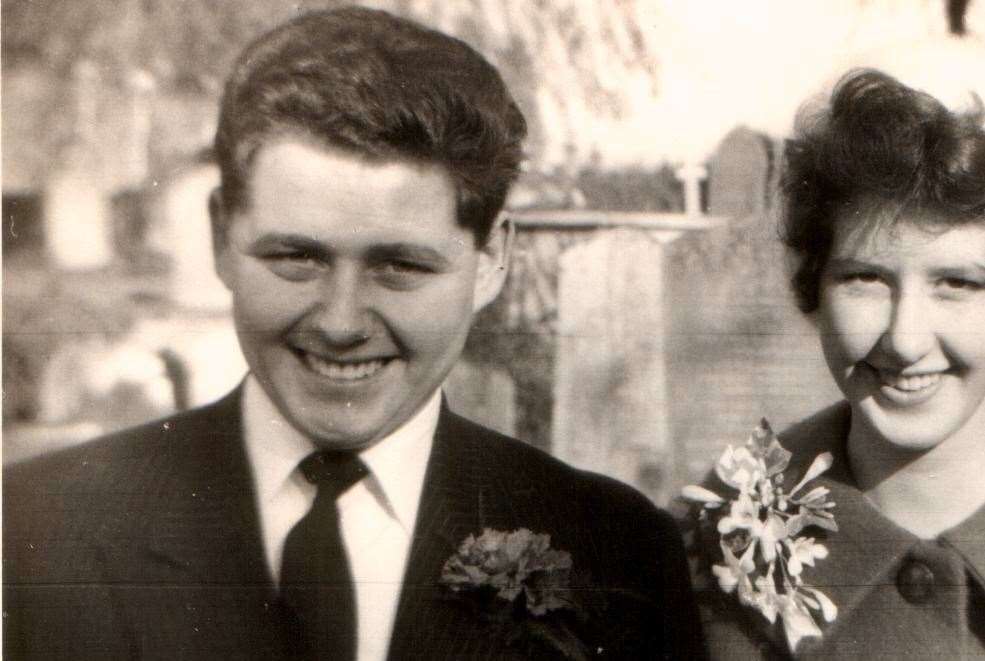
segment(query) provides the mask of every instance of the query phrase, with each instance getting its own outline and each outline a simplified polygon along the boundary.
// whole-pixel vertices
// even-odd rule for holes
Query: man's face
[[[438,388],[462,351],[473,314],[494,298],[502,285],[508,243],[501,228],[495,229],[486,248],[477,248],[472,232],[457,223],[454,186],[443,168],[402,161],[372,162],[345,151],[315,145],[300,138],[282,138],[264,145],[256,156],[251,177],[249,209],[232,214],[224,241],[216,248],[217,272],[233,295],[234,317],[240,344],[252,372],[285,417],[322,448],[355,449],[371,446],[410,418]]]

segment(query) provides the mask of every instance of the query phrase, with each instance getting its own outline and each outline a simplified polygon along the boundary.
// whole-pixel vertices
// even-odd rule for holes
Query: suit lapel
[[[167,507],[152,513],[153,526],[147,526],[141,547],[149,561],[159,560],[175,572],[173,577],[179,580],[185,577],[196,582],[222,582],[247,579],[260,582],[269,579],[265,568],[251,473],[242,440],[240,413],[240,391],[238,390],[193,417],[172,423],[176,438],[171,440],[175,451],[167,457],[169,471],[161,484],[161,491],[168,491]]]
[[[149,454],[135,477],[148,487],[142,501],[129,505],[125,512],[136,520],[120,523],[137,532],[124,536],[114,535],[106,548],[106,567],[127,573],[112,579],[130,587],[118,594],[123,619],[130,622],[139,646],[147,656],[155,649],[187,649],[191,658],[229,657],[246,650],[279,652],[278,619],[270,605],[274,603],[275,591],[265,563],[254,499],[251,473],[242,440],[240,416],[240,390],[206,409],[177,417],[162,426],[165,441],[154,444],[161,452]]]
[[[473,614],[446,595],[439,583],[442,566],[469,534],[478,534],[484,527],[513,528],[516,520],[496,478],[495,461],[496,445],[483,437],[488,432],[456,416],[443,406],[428,467],[389,653],[389,659],[424,658],[504,658],[504,653]]]

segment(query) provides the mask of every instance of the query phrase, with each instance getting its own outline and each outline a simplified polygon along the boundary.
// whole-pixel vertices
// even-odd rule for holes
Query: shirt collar
[[[407,531],[411,531],[414,526],[428,461],[441,408],[441,393],[439,388],[410,419],[390,434],[359,454],[374,478],[366,485]],[[249,375],[244,388],[243,411],[245,444],[252,468],[258,501],[262,504],[275,497],[292,477],[301,461],[317,449],[314,443],[286,420],[254,377]]]
[[[426,403],[403,425],[382,440],[361,452],[360,456],[374,477],[373,484],[405,530],[409,532],[413,530],[428,462],[441,409],[441,389],[435,391]]]

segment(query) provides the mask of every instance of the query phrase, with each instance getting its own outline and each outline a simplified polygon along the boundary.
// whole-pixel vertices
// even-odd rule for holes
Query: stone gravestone
[[[765,211],[770,178],[771,164],[768,138],[746,127],[741,126],[732,130],[723,140],[709,166],[709,214],[737,218]]]
[[[555,373],[555,403],[553,415],[553,454],[577,466],[606,474],[643,488],[658,502],[666,502],[668,484],[641,484],[642,473],[647,466],[673,466],[672,447],[668,444],[663,305],[663,247],[653,232],[640,229],[619,228],[602,230],[589,241],[570,248],[560,259],[558,306],[558,338]]]

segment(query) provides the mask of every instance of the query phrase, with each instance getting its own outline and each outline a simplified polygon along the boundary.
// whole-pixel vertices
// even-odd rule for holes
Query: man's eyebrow
[[[935,269],[934,273],[946,275],[956,275],[965,274],[970,271],[985,274],[985,262],[972,261],[966,266],[945,266]]]
[[[322,243],[306,235],[291,233],[272,232],[262,235],[252,242],[249,247],[251,252],[262,252],[267,250],[289,248],[317,254],[324,254],[329,252],[327,247]]]
[[[451,259],[435,248],[418,244],[404,243],[375,244],[369,251],[369,256],[376,259],[395,258],[425,261],[433,265],[451,265]]]
[[[830,257],[827,262],[827,266],[841,270],[850,269],[857,269],[862,268],[879,270],[883,268],[878,263],[855,257]]]

